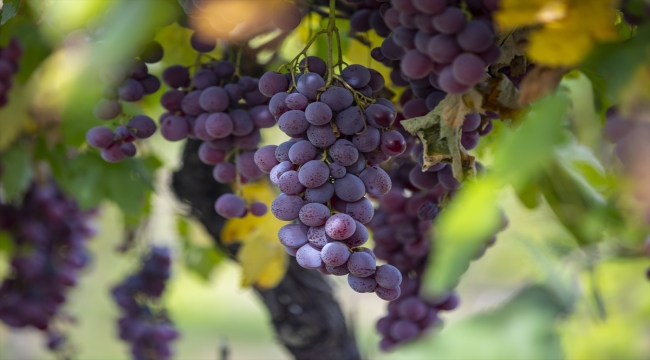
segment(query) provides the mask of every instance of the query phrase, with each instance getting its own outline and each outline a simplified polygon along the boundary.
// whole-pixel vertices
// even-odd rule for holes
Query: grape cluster
[[[403,152],[407,144],[400,133],[389,128],[395,120],[396,109],[390,101],[382,98],[374,100],[369,97],[384,87],[384,78],[377,72],[359,65],[351,65],[345,68],[332,84],[328,85],[324,79],[327,69],[325,62],[317,57],[309,57],[300,64],[301,74],[268,72],[261,77],[259,87],[263,94],[271,96],[270,111],[277,119],[279,128],[293,139],[277,146],[273,145],[262,147],[255,155],[255,160],[262,171],[270,174],[270,179],[283,192],[272,202],[271,211],[280,220],[298,222],[283,226],[278,235],[281,242],[301,266],[337,276],[348,275],[348,283],[356,292],[375,292],[381,299],[390,300],[398,298],[401,275],[397,269],[389,265],[376,266],[376,258],[371,250],[363,247],[369,236],[366,224],[372,220],[374,212],[373,204],[365,197],[366,193],[376,196],[385,195],[391,189],[391,181],[387,173],[378,165]]]
[[[258,90],[258,79],[248,76],[237,77],[234,64],[228,61],[209,61],[199,64],[192,75],[186,66],[174,65],[164,70],[162,80],[171,88],[161,96],[161,104],[167,111],[160,116],[161,135],[169,141],[177,141],[187,138],[203,140],[197,154],[203,163],[214,166],[213,174],[216,181],[224,184],[234,182],[238,185],[258,179],[264,175],[256,165],[254,157],[261,138],[260,129],[275,126],[275,119],[268,109],[269,98]],[[215,208],[218,214],[226,218],[244,217],[249,212],[255,216],[263,216],[267,210],[266,205],[257,201],[249,205],[240,197],[233,194],[224,194],[215,202]],[[192,40],[192,47],[199,52],[207,52],[215,48],[216,42]]]
[[[88,225],[93,212],[84,212],[79,209],[75,200],[64,195],[54,182],[42,184],[32,184],[24,197],[20,207],[7,204],[0,204],[0,230],[7,232],[14,242],[14,250],[10,263],[11,267],[7,277],[0,286],[0,320],[12,327],[24,327],[31,326],[48,333],[48,347],[53,350],[59,349],[64,342],[64,337],[53,324],[65,301],[68,290],[76,285],[79,271],[89,262],[89,255],[86,249],[86,241],[94,235],[94,230]]]
[[[384,19],[384,15],[391,7],[389,0],[348,0],[350,3],[358,5],[358,9],[351,14],[350,19],[350,28],[356,32],[366,32],[372,29],[381,37],[385,38],[390,35],[391,30],[387,25]]]
[[[23,54],[22,46],[16,38],[11,38],[10,41],[6,47],[0,49],[0,108],[4,107],[8,101],[7,93],[8,93],[12,86],[12,77],[19,71],[19,61]]]
[[[178,0],[190,21],[181,24],[200,31],[202,36],[209,36],[213,38],[231,39],[243,42],[249,40],[262,32],[277,28],[283,31],[290,31],[298,27],[302,18],[302,13],[294,1],[276,0],[250,0],[237,2],[213,0]]]
[[[149,74],[147,64],[156,63],[162,59],[164,52],[160,44],[154,41],[145,46],[139,57],[127,65],[118,65],[104,68],[99,74],[104,85],[102,93],[103,98],[96,104],[93,111],[95,116],[102,120],[112,120],[123,114],[121,101],[134,102],[141,100],[143,96],[152,94],[158,91],[160,87],[160,81],[154,74]],[[106,161],[111,163],[121,161],[125,158],[135,156],[137,149],[133,142],[137,139],[147,139],[156,132],[156,124],[152,119],[144,115],[137,115],[129,120],[126,125],[119,124],[114,131],[110,128],[105,126],[94,127],[87,132],[86,139],[89,145],[100,150],[102,158]]]
[[[492,1],[485,1],[483,5],[474,0],[472,8],[478,15],[469,21],[459,5],[445,0],[391,0],[392,7],[383,14],[385,23],[392,31],[391,35],[385,39],[380,48],[381,54],[374,50],[373,58],[379,61],[386,60],[401,60],[401,75],[412,82],[427,83],[448,93],[458,94],[466,91],[484,78],[486,66],[499,60],[501,50],[494,42],[493,22],[485,14],[496,9]]]
[[[606,116],[607,122],[605,126],[605,132],[608,137],[616,143],[615,152],[617,156],[623,164],[624,171],[634,180],[634,190],[633,195],[645,208],[645,220],[650,225],[650,191],[647,184],[650,183],[650,169],[648,166],[648,160],[650,157],[650,142],[647,141],[650,137],[650,123],[644,121],[644,117],[650,115],[650,107],[646,106],[641,108],[635,109],[635,112],[629,116],[623,116],[619,111],[617,107],[612,107],[606,111]],[[650,257],[650,234],[646,240],[646,251]],[[650,267],[647,272],[648,279],[650,279]]]
[[[165,289],[165,284],[170,276],[171,255],[168,248],[154,246],[144,258],[142,266],[139,272],[126,278],[122,283],[113,288],[112,292],[114,300],[120,308],[122,315],[118,321],[119,338],[131,344],[131,353],[135,359],[171,359],[172,355],[170,343],[178,337],[178,332],[159,303],[161,297]]]

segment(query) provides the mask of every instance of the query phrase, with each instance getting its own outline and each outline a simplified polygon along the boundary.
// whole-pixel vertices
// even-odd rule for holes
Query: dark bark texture
[[[294,258],[291,258],[289,267],[284,279],[273,289],[262,290],[256,289],[269,311],[278,339],[297,360],[351,360],[360,359],[354,335],[347,327],[341,308],[332,295],[332,288],[325,276],[316,271],[304,269],[297,264]],[[202,164],[197,154],[200,141],[189,140],[184,150],[182,167],[174,174],[172,186],[178,198],[189,206],[190,214],[199,220],[215,240],[216,244],[233,258],[237,250],[237,245],[224,248],[220,240],[220,233],[225,221],[214,211],[214,204],[218,196],[226,192],[232,192],[228,186],[219,184],[212,178],[212,167]]]

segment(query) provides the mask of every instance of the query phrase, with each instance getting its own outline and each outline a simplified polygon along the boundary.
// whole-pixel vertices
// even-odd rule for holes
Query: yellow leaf
[[[240,219],[229,219],[222,230],[221,239],[224,244],[230,244],[234,242],[242,242],[242,247],[238,250],[237,258],[242,267],[242,286],[250,286],[254,284],[261,288],[269,288],[275,286],[283,277],[286,271],[287,263],[287,254],[283,246],[279,241],[277,236],[279,229],[286,224],[276,218],[269,210],[264,216],[256,217],[249,215]],[[242,186],[242,196],[248,202],[259,201],[270,205],[276,194],[268,181],[253,182]]]
[[[570,67],[579,64],[588,54],[596,42],[617,40],[617,35],[614,22],[616,13],[616,0],[503,0],[501,4],[501,8],[495,15],[496,22],[504,29],[509,29],[526,26],[538,26],[531,34],[528,55],[534,62],[549,66],[563,66]]]

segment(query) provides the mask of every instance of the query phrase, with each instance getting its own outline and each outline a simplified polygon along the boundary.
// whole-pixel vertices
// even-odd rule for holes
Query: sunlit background
[[[386,314],[386,303],[375,296],[351,292],[344,278],[330,277],[348,322],[353,327],[363,359],[646,359],[650,358],[650,284],[644,276],[649,260],[642,258],[601,258],[592,271],[587,270],[592,256],[582,251],[545,204],[532,211],[524,206],[510,189],[499,192],[499,204],[509,219],[509,227],[499,235],[497,243],[465,273],[458,289],[462,301],[459,308],[444,315],[444,328],[392,353],[379,353],[375,321]],[[132,56],[136,45],[151,36],[144,30],[169,16],[177,1],[160,1],[154,12],[148,1],[58,0],[23,0],[39,21],[37,26],[18,18],[0,30],[0,44],[13,34],[29,41],[18,83],[26,80],[30,70],[35,72],[26,83],[17,84],[8,107],[0,111],[3,130],[0,134],[0,147],[7,146],[17,131],[60,124],[67,139],[82,145],[85,131],[99,123],[89,114],[100,94],[100,85],[96,69]],[[240,267],[225,258],[210,273],[206,280],[177,263],[164,301],[182,337],[174,343],[176,359],[220,359],[224,351],[230,359],[287,359],[291,356],[276,339],[267,311],[252,289],[241,287]],[[110,295],[110,289],[137,267],[138,258],[115,251],[125,238],[122,214],[113,203],[103,205],[97,223],[100,234],[89,243],[94,260],[73,290],[65,309],[78,320],[69,332],[80,359],[129,359],[128,345],[117,339],[118,310]],[[180,251],[181,238],[177,226],[178,217],[188,210],[176,200],[169,188],[171,174],[178,166],[183,144],[165,142],[157,132],[146,149],[164,162],[155,181],[157,192],[152,199],[150,221],[136,241],[170,245]],[[40,331],[10,329],[0,323],[0,359],[51,359]],[[583,75],[562,83],[573,102],[573,117],[582,119],[582,137],[597,145],[599,119],[592,109],[591,85]],[[158,75],[167,64],[191,64],[195,58],[189,46],[190,31],[175,23],[159,29],[155,36],[165,49],[164,61],[149,68]],[[344,39],[346,62],[365,64],[382,71],[382,65],[371,60],[368,49],[356,41]],[[278,50],[286,60],[301,50],[311,31],[304,23]],[[199,224],[190,220],[192,242],[206,247],[211,241]],[[155,119],[163,110],[157,103],[162,90],[144,100],[145,113]],[[279,130],[264,131],[264,143],[278,143],[285,140]],[[478,150],[487,165],[493,157],[489,145],[482,144]],[[92,43],[86,32],[105,33],[103,42]],[[0,277],[6,273],[8,263],[4,252],[0,252]],[[252,41],[253,47],[278,34],[269,34]],[[605,313],[600,314],[594,298],[601,295]],[[318,41],[312,53],[323,54],[325,44]],[[258,60],[267,62],[272,52],[261,51]],[[315,16],[305,22],[316,27],[320,19]],[[243,1],[231,1],[232,5],[251,6]],[[601,146],[602,155],[610,153],[612,148]],[[216,49],[212,55],[219,56],[222,49]],[[379,37],[368,39],[378,45]],[[339,24],[344,33],[346,23]]]

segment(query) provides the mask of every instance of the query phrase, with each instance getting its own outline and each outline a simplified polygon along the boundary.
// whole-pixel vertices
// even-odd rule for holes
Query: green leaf
[[[554,291],[544,286],[535,285],[523,289],[511,299],[493,310],[475,315],[445,327],[443,332],[401,348],[388,358],[395,359],[466,360],[464,359],[483,360],[523,359],[531,360],[564,359],[562,347],[557,330],[557,321],[570,307]]]
[[[182,240],[183,246],[183,263],[186,268],[204,281],[209,281],[209,277],[214,269],[226,256],[214,246],[199,246],[195,245],[193,239],[194,233],[191,224],[185,218],[177,217],[177,230]]]
[[[540,191],[538,187],[535,183],[531,182],[516,190],[516,194],[519,199],[527,208],[532,209],[536,208],[540,202]]]
[[[20,1],[21,0],[4,0],[3,3],[0,21],[0,25],[4,25],[7,21],[16,15]]]
[[[0,253],[12,254],[14,245],[11,236],[6,232],[0,231]]]
[[[0,154],[0,159],[3,169],[0,179],[6,198],[10,201],[14,201],[21,197],[24,192],[29,186],[34,175],[32,166],[32,162],[29,150],[26,145],[19,143],[10,147],[2,154]]]

